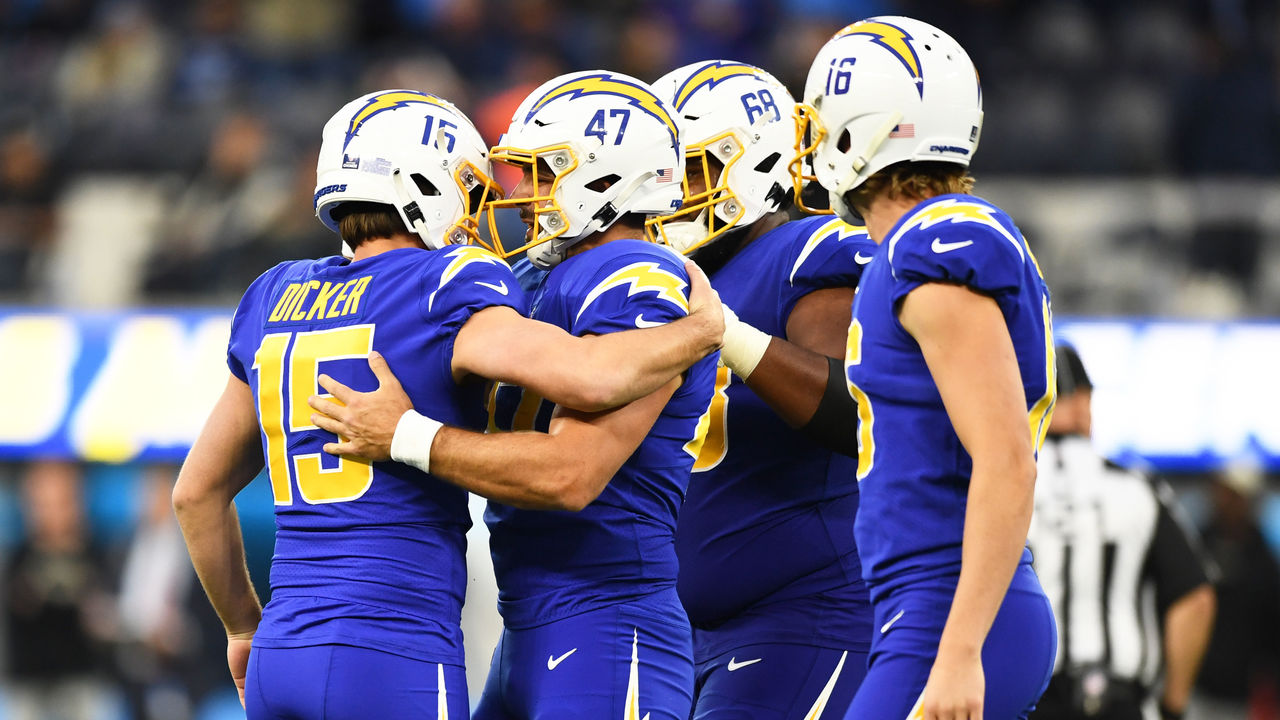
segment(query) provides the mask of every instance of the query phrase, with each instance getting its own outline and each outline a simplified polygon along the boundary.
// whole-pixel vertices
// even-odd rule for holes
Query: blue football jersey
[[[704,437],[718,354],[712,354],[692,366],[644,440],[598,497],[581,512],[529,511],[490,502],[486,515],[499,594],[499,609],[508,628],[528,627],[673,588],[678,568],[673,542],[677,514],[684,499],[690,472]],[[601,334],[671,322],[687,314],[686,276],[682,259],[667,248],[641,241],[619,239],[567,258],[549,273],[531,317],[563,328],[574,335]],[[546,430],[554,407],[531,392],[501,384],[494,389],[491,427],[500,430]]]
[[[737,376],[722,366],[718,373],[707,438],[697,461],[677,530],[680,596],[695,626],[709,629],[753,607],[769,605],[777,610],[751,634],[758,642],[831,640],[848,647],[850,638],[859,638],[864,648],[870,641],[870,610],[851,528],[859,505],[855,460],[823,448],[791,428]],[[878,248],[864,230],[830,217],[812,217],[784,224],[749,243],[710,278],[721,299],[744,321],[769,334],[786,338],[786,323],[797,301],[813,291],[834,287],[854,288]],[[788,616],[784,607],[803,608]]]
[[[234,316],[228,354],[230,371],[252,388],[257,404],[264,454],[275,497],[277,535],[271,573],[272,596],[254,640],[262,647],[293,647],[337,643],[373,648],[433,662],[461,664],[463,655],[459,621],[466,580],[465,533],[470,525],[466,492],[408,466],[390,462],[370,464],[323,454],[322,445],[335,437],[311,424],[307,397],[322,390],[315,379],[323,372],[358,390],[369,391],[378,385],[366,362],[371,350],[382,352],[418,410],[447,424],[473,429],[484,428],[483,386],[478,382],[455,384],[450,369],[455,334],[476,311],[499,304],[526,312],[524,297],[507,265],[482,248],[463,246],[438,250],[398,249],[353,263],[339,257],[282,263],[261,276],[247,291]]]
[[[897,320],[896,306],[912,289],[929,282],[961,284],[996,301],[1005,319],[1020,368],[1034,447],[1040,447],[1054,400],[1054,368],[1049,294],[1030,248],[1011,219],[991,203],[969,195],[944,195],[920,203],[894,226],[864,274],[854,302],[846,359],[848,385],[859,406],[857,475],[861,482],[861,510],[856,525],[856,538],[874,601],[909,579],[957,574],[959,570],[971,461],[954,430],[918,345]]]

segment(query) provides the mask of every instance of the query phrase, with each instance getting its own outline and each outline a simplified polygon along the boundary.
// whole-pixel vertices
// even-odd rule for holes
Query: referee
[[[1065,345],[1056,350],[1058,401],[1038,463],[1034,514],[1029,533],[1035,569],[1052,604],[1059,630],[1059,647],[1052,680],[1032,720],[1088,718],[1110,720],[1181,718],[1211,632],[1216,597],[1210,583],[1211,567],[1192,530],[1177,519],[1171,488],[1101,459],[1091,446],[1091,382],[1076,351]]]

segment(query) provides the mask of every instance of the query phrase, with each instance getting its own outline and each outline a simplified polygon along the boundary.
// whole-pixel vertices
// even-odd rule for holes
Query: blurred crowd
[[[0,686],[0,716],[14,720],[149,720],[194,718],[201,705],[226,695],[225,641],[220,623],[208,605],[191,568],[169,500],[176,468],[168,466],[137,467],[117,473],[115,478],[88,479],[85,465],[57,460],[41,460],[22,467],[3,465],[0,495],[15,501],[14,534],[0,546],[0,608],[4,679]]]
[[[975,172],[1047,247],[1042,251],[1058,312],[1177,314],[1212,305],[1226,315],[1280,313],[1280,7],[1262,0],[338,0],[0,0],[0,302],[72,308],[189,304],[232,306],[251,279],[280,260],[334,253],[338,242],[313,216],[314,164],[323,121],[347,100],[371,90],[400,86],[431,91],[456,101],[494,143],[523,95],[557,73],[599,66],[651,80],[688,61],[720,57],[761,64],[800,95],[812,55],[834,30],[857,18],[878,14],[909,14],[943,27],[969,49],[982,76],[987,114]],[[102,717],[103,702],[118,705],[120,718],[198,718],[212,688],[227,689],[221,631],[190,569],[168,504],[173,468],[130,468],[124,481],[86,480],[86,465],[43,460],[21,466],[0,464],[0,553],[1,717]],[[1217,630],[1200,680],[1205,701],[1275,709],[1280,657],[1280,573],[1257,520],[1262,481],[1223,471],[1201,484],[1205,543],[1222,569]],[[262,498],[266,521],[245,526],[271,552],[270,501]],[[119,492],[112,512],[90,512],[104,492]]]
[[[57,460],[0,465],[0,632],[0,717],[12,720],[219,720],[242,716],[226,671],[224,634],[192,571],[169,500],[176,468],[168,465],[95,466]],[[1207,552],[1221,572],[1215,587],[1218,603],[1213,636],[1199,678],[1196,703],[1201,717],[1273,720],[1280,716],[1280,539],[1267,539],[1260,514],[1266,498],[1265,476],[1255,468],[1234,465],[1208,475],[1180,478],[1184,503],[1198,524]],[[251,573],[264,602],[270,597],[266,578],[274,532],[269,485],[259,477],[239,500]]]
[[[192,0],[0,0],[0,299],[72,308],[165,303],[229,304],[256,274],[282,259],[330,253],[335,244],[310,215],[315,153],[323,120],[346,99],[387,86],[426,89],[455,100],[494,142],[526,91],[558,72],[604,66],[650,80],[683,63],[720,56],[769,68],[799,95],[811,55],[833,30],[856,18],[889,13],[911,14],[944,27],[971,51],[987,91],[983,151],[974,167],[981,178],[1020,175],[1060,176],[1245,176],[1266,182],[1280,176],[1280,129],[1276,5],[1262,0],[1040,0],[367,0]],[[1267,241],[1245,221],[1210,224],[1203,240],[1178,249],[1183,261],[1240,281]],[[1154,298],[1145,312],[1179,312]]]

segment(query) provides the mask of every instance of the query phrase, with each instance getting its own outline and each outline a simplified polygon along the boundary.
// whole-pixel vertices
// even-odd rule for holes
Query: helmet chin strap
[[[681,254],[688,254],[692,248],[705,240],[708,234],[706,221],[702,219],[706,211],[693,221],[664,223],[662,232],[670,246]]]
[[[887,115],[886,119],[871,137],[861,155],[854,160],[850,171],[834,190],[829,190],[830,202],[833,209],[844,222],[854,225],[865,225],[865,219],[847,204],[845,198],[846,194],[866,180],[870,173],[864,175],[862,171],[867,167],[871,159],[893,130],[899,124],[903,113],[895,111]]]
[[[557,251],[552,248],[553,242],[549,240],[541,243],[530,248],[526,251],[526,256],[535,267],[544,270],[550,270],[564,260],[567,254],[563,251]]]
[[[397,209],[409,230],[419,236],[429,249],[439,249],[444,246],[442,238],[430,238],[423,209],[414,197],[409,192],[404,174],[401,169],[397,168],[392,173],[392,184],[397,200]]]

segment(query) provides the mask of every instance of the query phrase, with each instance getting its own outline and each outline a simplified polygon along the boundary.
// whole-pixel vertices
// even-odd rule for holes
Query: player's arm
[[[919,345],[957,435],[973,461],[964,526],[962,564],[956,592],[923,697],[926,717],[950,717],[949,712],[981,714],[984,692],[981,650],[1022,554],[1032,514],[1036,468],[1019,366],[1003,314],[994,300],[960,285],[927,283],[914,288],[901,303],[898,319]]]
[[[853,288],[825,288],[808,293],[797,301],[787,321],[787,340],[767,335],[726,312],[725,344],[721,356],[725,364],[732,370],[789,425],[828,448],[854,457],[857,453],[856,433],[847,430],[856,424],[857,406],[846,387],[843,364],[854,292]]]
[[[205,591],[224,626],[228,637],[228,664],[242,703],[244,699],[244,684],[251,640],[261,617],[261,606],[248,573],[239,521],[233,499],[261,470],[263,463],[253,394],[246,383],[232,375],[193,446],[179,474],[172,496],[173,504],[194,567]]]
[[[458,332],[453,348],[452,365],[455,380],[474,375],[526,388],[558,405],[590,412],[618,406],[650,394],[719,347],[724,328],[718,297],[703,273],[693,263],[685,263],[690,277],[689,316],[655,328],[576,337],[556,326],[525,318],[509,306],[488,307],[472,315]]]
[[[655,392],[622,406],[593,414],[558,407],[546,433],[530,432],[484,434],[446,426],[416,413],[409,413],[396,429],[390,456],[487,498],[524,509],[579,511],[594,500],[630,455],[636,450],[679,385],[682,379],[673,378]],[[346,422],[350,409],[334,405],[326,415],[314,414],[312,419],[320,428],[349,438]],[[325,452],[336,455],[356,454],[360,448],[350,440],[324,445]],[[345,388],[333,387],[335,398],[349,405],[359,393]],[[393,382],[394,378],[379,377],[384,382]]]

